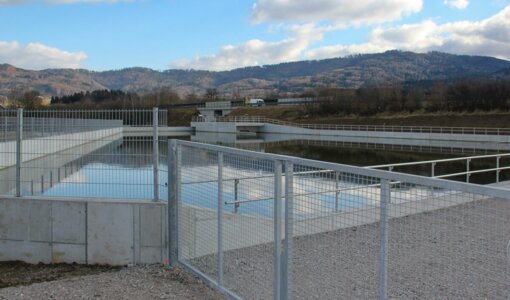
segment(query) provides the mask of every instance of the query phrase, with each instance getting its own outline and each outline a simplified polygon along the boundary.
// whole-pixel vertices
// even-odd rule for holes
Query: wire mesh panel
[[[506,299],[510,293],[510,191],[496,188],[404,174],[336,164],[189,142],[179,141],[182,157],[182,190],[179,218],[179,256],[193,271],[206,274],[208,281],[227,294],[250,299],[376,299]]]
[[[204,150],[184,147],[180,150],[181,155],[178,163],[180,167],[181,197],[178,210],[179,214],[179,228],[178,232],[179,242],[179,258],[195,266],[205,274],[213,278],[217,278],[218,271],[217,266],[218,244],[218,217],[217,213],[218,203],[218,157],[217,153]]]
[[[223,227],[222,239],[224,252],[224,286],[240,296],[248,299],[256,295],[262,299],[267,299],[273,296],[274,228],[275,214],[275,180],[282,180],[281,176],[277,179],[275,169],[282,166],[275,166],[275,161],[232,154],[224,154],[223,197],[225,205],[222,219]],[[280,197],[276,201],[282,201]]]
[[[292,282],[292,290],[295,297],[301,299],[369,299],[376,298],[378,293],[378,263],[380,243],[379,231],[377,225],[380,213],[379,211],[380,189],[379,179],[351,173],[329,171],[309,165],[294,165],[293,194],[293,213]]]
[[[403,182],[398,182],[391,185],[391,203],[388,207],[389,222],[388,259],[388,298],[411,298],[428,299],[432,298],[451,299],[505,299],[510,296],[509,265],[507,258],[507,246],[510,241],[510,199],[500,199],[470,192],[463,192],[450,189],[442,189]]]
[[[0,194],[13,193],[16,183],[16,146],[17,124],[18,123],[17,116],[17,111],[13,110],[0,110],[0,183]]]
[[[0,194],[18,194],[17,182],[19,182],[19,195],[36,195],[68,197],[139,199],[165,199],[167,179],[166,164],[166,143],[160,142],[154,144],[152,130],[139,131],[135,136],[123,133],[126,126],[134,126],[138,127],[149,126],[153,122],[166,125],[166,111],[159,111],[158,123],[154,118],[156,112],[152,110],[129,111],[125,110],[74,110],[70,111],[50,110],[0,111],[0,167],[1,177]],[[155,145],[161,150],[157,154],[154,150]],[[21,133],[17,139],[17,132]],[[19,157],[16,152],[19,148]]]

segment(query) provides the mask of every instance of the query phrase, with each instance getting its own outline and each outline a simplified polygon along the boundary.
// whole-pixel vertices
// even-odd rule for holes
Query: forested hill
[[[389,84],[418,81],[454,80],[459,78],[502,79],[509,79],[510,61],[488,57],[457,55],[435,52],[423,54],[398,51],[390,51],[379,54],[369,54],[321,60],[292,62],[258,67],[250,67],[218,72],[190,70],[177,70],[157,71],[145,68],[135,68],[98,72],[84,70],[52,69],[37,71],[24,70],[6,64],[0,65],[0,95],[7,95],[13,89],[32,89],[46,95],[63,95],[81,91],[89,91],[103,89],[114,89],[138,92],[148,91],[163,87],[173,89],[183,96],[192,93],[201,95],[209,88],[216,88],[224,96],[235,95],[264,96],[274,92],[301,92],[309,89],[323,86],[345,88],[356,88],[364,85]]]

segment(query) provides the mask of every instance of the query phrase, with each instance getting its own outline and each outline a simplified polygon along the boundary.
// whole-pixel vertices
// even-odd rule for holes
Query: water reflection
[[[153,199],[152,141],[150,137],[121,137],[112,140],[69,150],[26,164],[24,172],[23,195],[35,195],[100,198],[137,199]],[[301,157],[311,159],[361,166],[440,159],[479,154],[486,154],[503,151],[504,145],[494,145],[484,148],[456,148],[445,145],[440,147],[394,144],[378,144],[351,141],[302,139],[292,140],[279,135],[282,139],[277,141],[275,136],[246,136],[240,137],[228,134],[193,135],[190,140],[233,146],[246,149]],[[218,204],[214,201],[218,186],[213,182],[193,186],[184,184],[182,192],[183,198],[190,205],[214,209]],[[167,141],[164,137],[159,144],[159,187],[161,200],[167,200]],[[271,198],[272,190],[269,183],[264,189],[253,189],[254,183],[240,181],[237,199]],[[343,210],[369,204],[374,200],[347,192],[340,194],[340,209]],[[183,180],[194,181],[187,177],[186,167],[201,174],[216,173],[214,166],[200,164],[201,158],[184,163],[183,168]],[[244,203],[239,207],[239,211],[248,213],[256,211],[258,215],[270,216],[272,212],[271,200],[266,202],[264,210],[258,203]],[[322,193],[314,198],[322,204],[316,206],[328,211],[335,208],[335,193]],[[436,166],[436,175],[465,171],[466,165],[460,162]],[[412,166],[394,170],[429,176],[431,170],[426,166]],[[471,182],[488,183],[496,181],[494,172],[472,175]],[[226,181],[224,189],[225,201],[231,202],[235,200],[234,181]],[[472,162],[471,170],[493,168],[494,162],[489,160]],[[298,178],[295,183],[297,191],[302,187],[302,193],[310,193],[306,188],[311,185],[307,178]],[[500,174],[502,180],[510,180],[510,171],[505,171]],[[14,186],[11,181],[3,190],[12,192]],[[224,205],[225,210],[234,212],[234,205]],[[510,159],[500,161],[502,165],[510,165]],[[245,172],[241,165],[239,168],[230,172]],[[271,175],[270,170],[261,170]],[[9,169],[0,172],[13,172]],[[458,180],[465,180],[465,177],[459,177]],[[320,184],[331,185],[324,181]]]

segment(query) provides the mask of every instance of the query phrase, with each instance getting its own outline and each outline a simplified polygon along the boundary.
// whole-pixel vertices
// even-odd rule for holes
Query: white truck
[[[250,99],[246,102],[246,106],[253,106],[251,107],[263,106],[264,104],[264,100],[259,98],[254,98],[256,99]]]

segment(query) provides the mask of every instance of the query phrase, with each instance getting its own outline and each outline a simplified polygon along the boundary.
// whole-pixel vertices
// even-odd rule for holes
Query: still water
[[[32,182],[25,189],[25,194],[42,194],[48,196],[132,199],[152,199],[154,194],[152,183],[153,179],[152,140],[148,137],[122,137],[107,144],[85,155],[80,156],[58,167],[58,178],[49,184],[43,179],[41,184]],[[420,147],[387,144],[383,145],[364,143],[351,143],[285,139],[287,140],[267,142],[240,138],[233,143],[218,142],[221,144],[251,150],[295,156],[310,159],[359,166],[366,166],[441,159],[493,153],[498,151],[469,149]],[[182,195],[188,204],[211,208],[218,204],[213,201],[197,202],[199,197],[194,197],[192,193],[213,196],[217,194],[217,187],[213,182],[191,187],[183,186]],[[167,143],[164,139],[159,146],[159,187],[160,199],[166,200],[167,191]],[[270,215],[272,209],[271,205],[264,206],[259,202],[254,203],[244,203],[238,209],[242,212],[252,212],[256,210],[258,214]],[[341,194],[340,208],[344,209],[366,204],[368,200],[361,197],[354,199],[352,195]],[[454,173],[465,171],[465,163],[458,162],[436,166],[436,174]],[[486,173],[471,176],[471,182],[480,183],[490,183],[495,181],[495,173]],[[430,166],[395,169],[396,171],[430,176]],[[330,209],[336,204],[332,194],[317,195],[325,208]],[[493,160],[472,162],[471,170],[494,168]],[[233,182],[226,182],[225,187],[225,198],[227,202],[235,199]],[[241,184],[238,188],[237,198],[249,198],[250,187]],[[510,180],[509,172],[501,172],[501,180]],[[196,137],[175,137],[182,139],[196,140]],[[226,210],[234,210],[233,205],[227,205]],[[217,172],[211,168],[202,172]],[[456,180],[465,180],[465,176],[459,176]],[[301,184],[306,187],[306,181]]]

